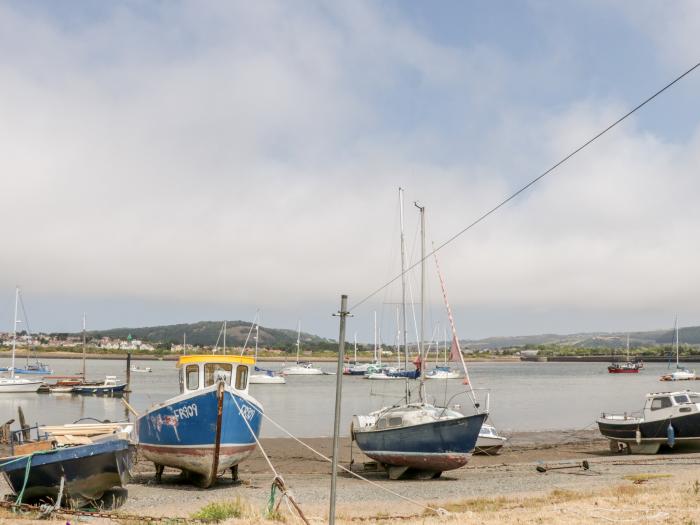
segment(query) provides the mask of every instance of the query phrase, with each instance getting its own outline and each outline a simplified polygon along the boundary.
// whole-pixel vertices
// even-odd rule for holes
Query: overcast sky
[[[416,199],[426,206],[429,243],[443,241],[700,59],[700,2],[614,1],[346,2],[54,2],[10,1],[0,3],[0,232],[0,319],[11,329],[14,285],[21,285],[32,330],[78,330],[85,310],[89,327],[140,326],[215,319],[251,319],[259,308],[267,326],[294,328],[299,318],[305,331],[337,338],[336,310],[342,292],[355,304],[398,272],[398,186],[406,188],[406,235],[411,261],[418,257]],[[700,324],[700,102],[700,71],[695,72],[638,114],[439,254],[461,337],[670,327],[677,312],[682,325]],[[384,342],[392,342],[398,286],[392,286],[355,310],[348,332],[370,340],[372,312],[378,310]],[[433,262],[428,266],[429,328],[445,317]],[[417,276],[411,278],[417,300]]]

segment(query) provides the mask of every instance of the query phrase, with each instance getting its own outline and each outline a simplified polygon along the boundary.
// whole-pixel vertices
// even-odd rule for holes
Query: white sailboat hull
[[[0,393],[28,393],[37,392],[42,383],[41,381],[35,381],[22,379],[0,378]]]
[[[315,368],[309,368],[301,366],[293,366],[287,368],[283,370],[282,374],[286,376],[289,375],[323,375],[323,371],[319,369]]]
[[[285,384],[286,382],[285,378],[281,376],[271,376],[267,374],[254,374],[249,377],[249,384]]]

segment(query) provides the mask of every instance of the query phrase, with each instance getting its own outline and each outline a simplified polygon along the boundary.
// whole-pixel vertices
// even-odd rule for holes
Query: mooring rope
[[[278,487],[285,498],[289,500],[296,510],[299,516],[306,525],[310,525],[308,520],[295,500],[293,496],[287,488],[283,478],[275,468],[256,434],[253,430],[247,418],[243,415],[241,407],[233,393],[229,392],[237,408],[240,415],[254,439],[268,465],[275,476],[272,483],[270,499],[274,498],[274,486]],[[255,411],[264,416],[263,412],[259,410],[256,406],[251,404]],[[268,509],[273,507],[268,501]]]
[[[445,516],[449,514],[445,509],[438,507],[433,507],[420,502],[398,493],[358,474],[338,463],[339,468],[353,476],[371,485],[397,497],[434,513],[440,516]],[[257,410],[261,415],[272,424],[291,438],[321,458],[328,462],[332,463],[332,459],[326,456],[292,434],[290,432],[261,411]]]

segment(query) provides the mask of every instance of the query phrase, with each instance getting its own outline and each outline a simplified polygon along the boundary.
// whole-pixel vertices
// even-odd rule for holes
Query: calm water
[[[507,431],[578,429],[592,423],[601,411],[632,411],[641,409],[644,393],[673,389],[700,388],[695,382],[669,383],[659,382],[658,377],[667,371],[666,364],[652,362],[640,374],[607,374],[606,363],[556,363],[516,362],[512,363],[476,363],[469,367],[472,382],[483,398],[489,390],[492,421],[501,429]],[[251,385],[249,392],[263,404],[266,413],[297,436],[304,437],[327,436],[332,433],[335,383],[335,376],[289,376],[286,385]],[[127,413],[120,399],[64,394],[0,394],[0,423],[16,417],[17,407],[22,406],[28,421],[46,424],[63,424],[84,417],[115,420],[127,418]],[[404,381],[371,381],[358,377],[346,377],[343,382],[342,431],[348,435],[351,415],[379,408],[403,396]],[[139,411],[179,393],[175,362],[135,362],[152,367],[153,373],[132,373],[132,391],[128,401]],[[106,374],[125,378],[125,363],[121,361],[88,360],[88,378],[101,380]],[[441,401],[460,391],[461,381],[426,381],[429,398]],[[80,370],[81,360],[46,360],[57,375],[71,375]],[[263,423],[263,437],[276,437],[284,435],[268,423]],[[464,395],[454,398],[453,403],[461,403],[467,409]],[[335,364],[325,363],[319,366],[333,372]],[[269,368],[282,369],[282,363],[273,363]]]

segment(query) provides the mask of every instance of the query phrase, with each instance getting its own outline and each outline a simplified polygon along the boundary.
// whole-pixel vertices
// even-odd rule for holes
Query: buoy
[[[669,447],[673,448],[673,447],[675,443],[675,431],[672,425],[672,424],[669,423],[669,425],[667,429],[667,443]]]
[[[640,445],[642,439],[641,432],[638,427],[635,433],[635,440],[638,445]]]

